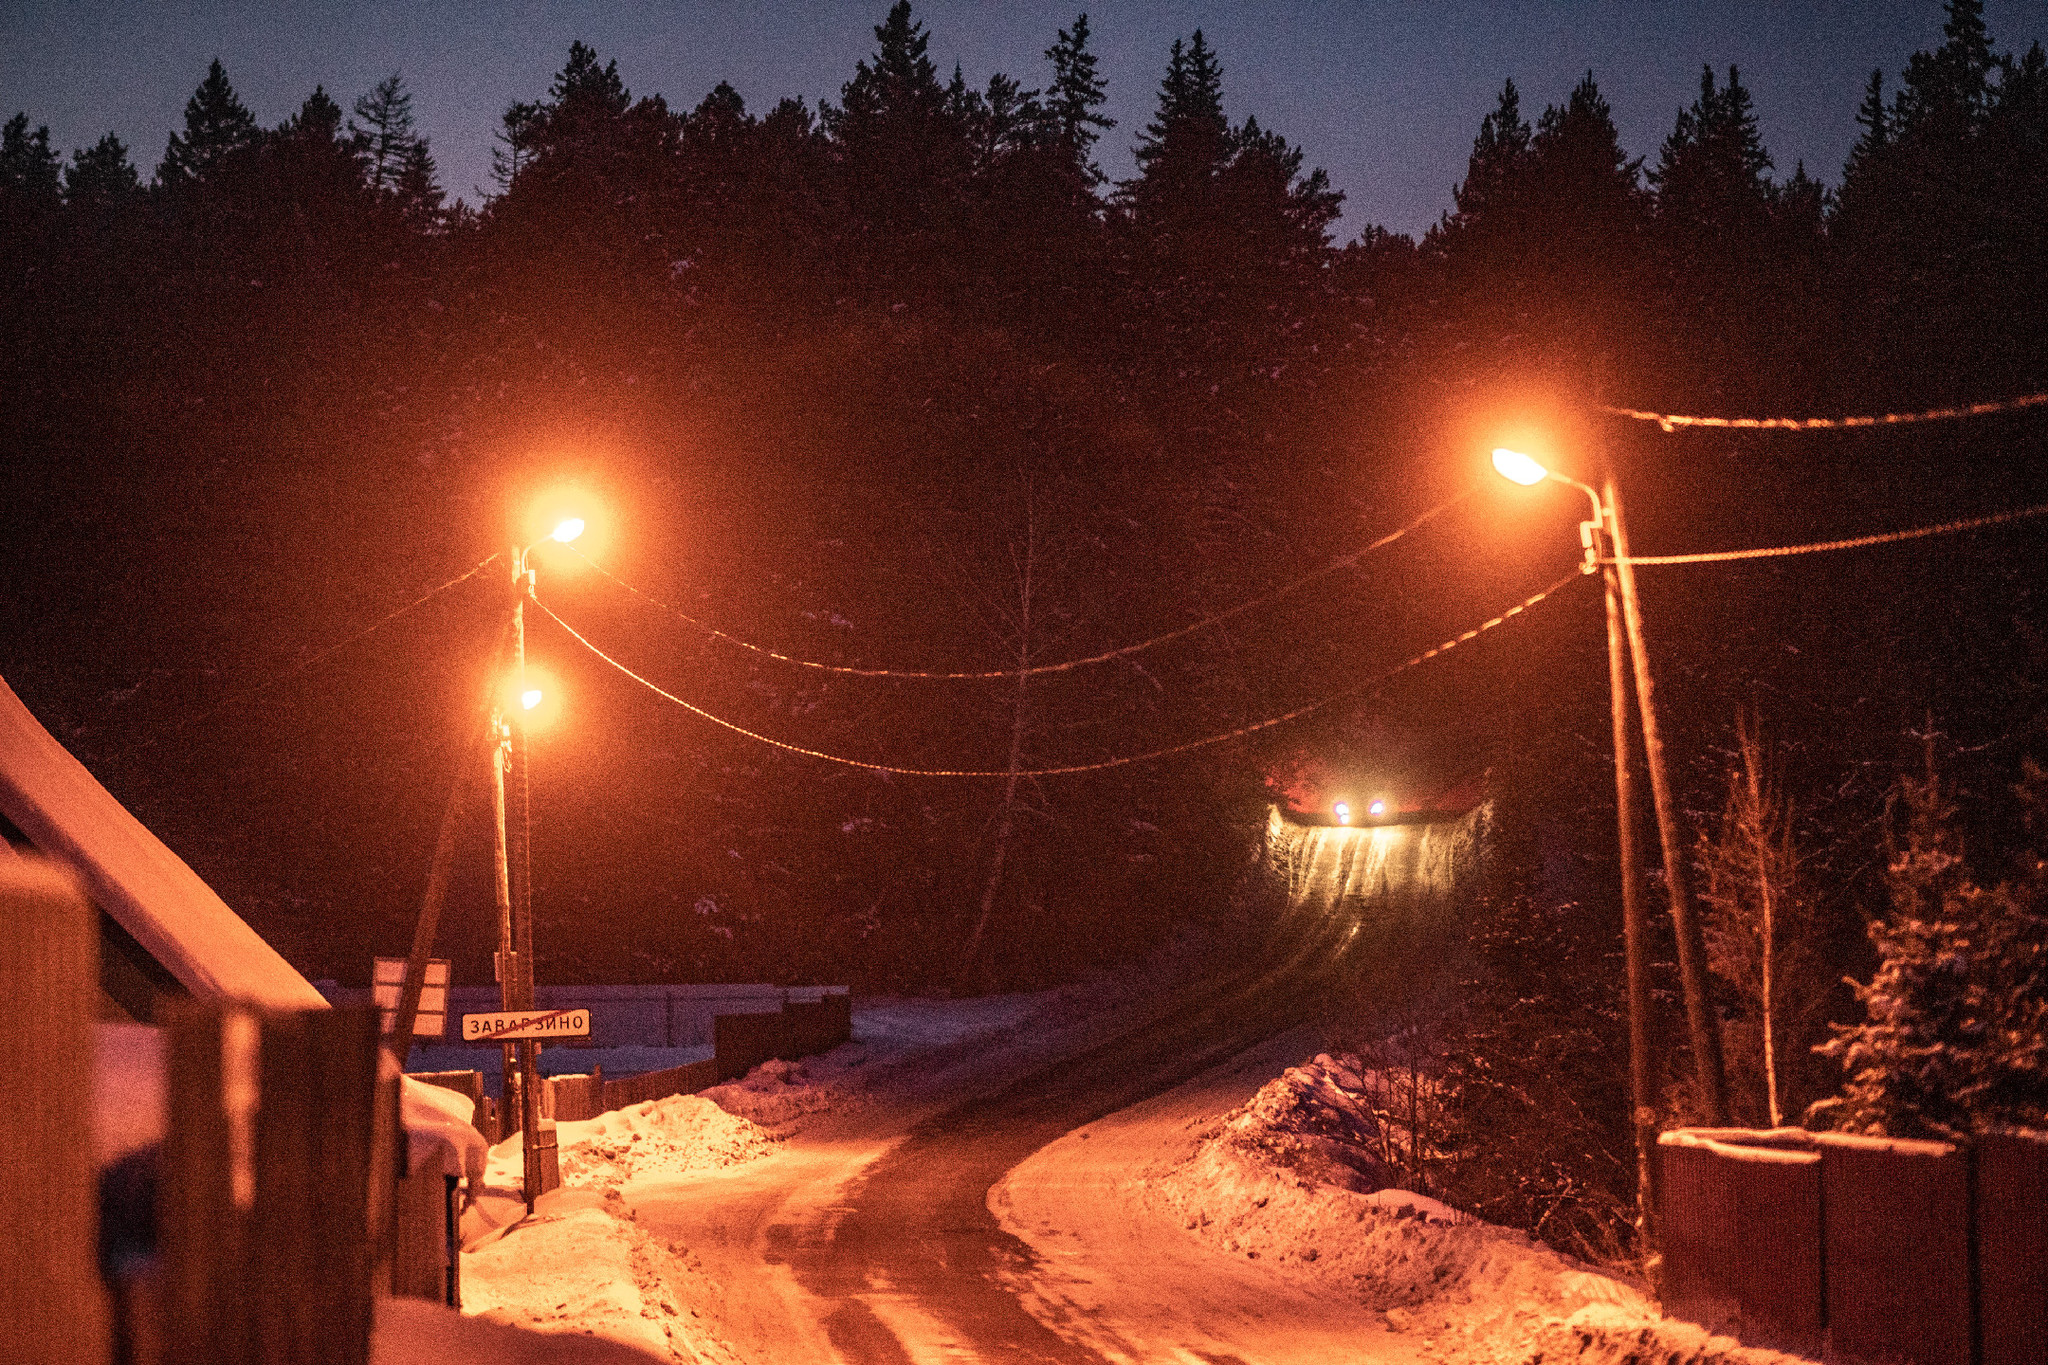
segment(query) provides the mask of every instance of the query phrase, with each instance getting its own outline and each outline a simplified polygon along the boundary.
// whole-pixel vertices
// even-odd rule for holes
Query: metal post
[[[1646,755],[1665,868],[1690,1039],[1707,1125],[1720,1126],[1726,1122],[1725,1075],[1719,1031],[1707,992],[1703,935],[1691,901],[1674,799],[1670,789],[1654,702],[1653,681],[1644,640],[1640,609],[1616,484],[1611,475],[1604,484],[1607,520],[1630,649]]]

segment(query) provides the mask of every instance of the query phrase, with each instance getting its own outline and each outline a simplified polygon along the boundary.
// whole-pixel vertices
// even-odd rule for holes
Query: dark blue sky
[[[1448,208],[1475,130],[1506,76],[1516,79],[1531,117],[1591,66],[1610,100],[1629,152],[1653,158],[1679,107],[1694,95],[1701,63],[1738,64],[1755,95],[1768,145],[1784,174],[1799,160],[1833,183],[1856,132],[1852,115],[1873,66],[1895,78],[1910,52],[1938,41],[1942,0],[1722,0],[1551,0],[1547,3],[1410,2],[1180,3],[1142,0],[1088,6],[1118,128],[1104,140],[1101,161],[1114,177],[1129,173],[1131,137],[1148,118],[1169,42],[1201,26],[1223,57],[1227,108],[1234,120],[1248,113],[1297,142],[1348,196],[1344,236],[1373,221],[1417,233]],[[867,55],[887,0],[787,0],[765,5],[704,0],[630,4],[567,0],[492,5],[443,0],[345,4],[0,0],[0,117],[25,109],[66,153],[115,130],[148,174],[211,57],[222,57],[241,96],[266,125],[283,120],[318,82],[345,105],[392,69],[403,73],[451,194],[474,199],[488,185],[491,138],[506,104],[540,96],[576,37],[617,59],[629,88],[693,106],[718,79],[730,80],[758,112],[785,94],[835,97],[857,58]],[[918,6],[943,73],[957,60],[978,86],[996,69],[1040,85],[1046,72],[1041,54],[1082,3],[1015,0],[1001,5],[935,0]],[[1989,0],[1986,17],[2002,51],[2048,39],[2048,0]]]

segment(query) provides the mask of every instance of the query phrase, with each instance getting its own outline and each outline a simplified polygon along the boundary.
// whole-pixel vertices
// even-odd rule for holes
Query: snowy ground
[[[1345,1059],[1318,1055],[1319,1038],[1297,1030],[1163,1095],[1067,1134],[1016,1167],[989,1194],[989,1207],[1037,1256],[1012,1284],[1031,1313],[1061,1335],[1116,1361],[1385,1362],[1668,1361],[1675,1365],[1761,1365],[1793,1358],[1742,1349],[1658,1316],[1636,1288],[1428,1200],[1386,1189],[1359,1092],[1372,1083]],[[443,1359],[771,1362],[836,1359],[821,1320],[825,1308],[795,1281],[777,1247],[795,1226],[830,1219],[842,1189],[922,1117],[1134,1021],[1142,1006],[1080,988],[1037,995],[956,1002],[856,1001],[855,1041],[823,1057],[762,1066],[743,1081],[559,1128],[565,1186],[519,1221],[517,1139],[494,1149],[481,1206],[466,1225],[464,1333],[489,1332]],[[432,1316],[403,1309],[380,1329],[379,1365],[410,1359],[381,1348],[435,1330]],[[912,1360],[949,1358],[908,1323],[892,1323]],[[597,1355],[597,1340],[644,1352]]]

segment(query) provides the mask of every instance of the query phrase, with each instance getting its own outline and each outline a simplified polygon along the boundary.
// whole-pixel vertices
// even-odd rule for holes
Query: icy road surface
[[[855,1042],[823,1058],[765,1065],[744,1081],[562,1129],[568,1185],[528,1220],[495,1231],[477,1219],[464,1268],[467,1307],[496,1327],[538,1329],[575,1352],[638,1348],[642,1359],[764,1365],[774,1362],[1196,1362],[1200,1363],[1672,1361],[1676,1365],[1784,1360],[1659,1320],[1635,1288],[1428,1201],[1267,1160],[1274,1134],[1355,1074],[1294,1019],[1300,994],[1246,980],[1167,987],[1148,1000],[1119,999],[1108,987],[968,1002],[865,1001],[856,1011]],[[517,1186],[516,1142],[495,1152],[490,1183]]]

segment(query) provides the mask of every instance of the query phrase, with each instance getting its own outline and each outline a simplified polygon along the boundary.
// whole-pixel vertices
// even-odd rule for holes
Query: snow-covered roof
[[[146,829],[42,726],[0,678],[0,810],[46,857],[73,870],[89,896],[195,997],[240,999],[278,1008],[325,1008],[326,1002],[310,983],[238,916],[183,860]]]

